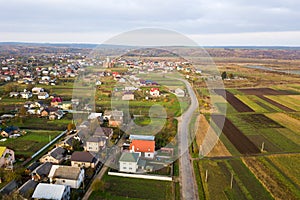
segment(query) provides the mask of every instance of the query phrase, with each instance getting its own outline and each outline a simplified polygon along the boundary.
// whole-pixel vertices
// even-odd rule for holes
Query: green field
[[[1,147],[2,146],[6,146],[14,150],[17,157],[28,157],[32,155],[49,142],[49,139],[53,139],[58,135],[62,132],[61,131],[57,131],[37,130],[29,130],[31,131],[27,131],[27,134],[23,136],[19,137],[15,139],[9,138],[4,142],[0,142]]]
[[[126,178],[114,176],[110,176],[105,174],[101,181],[104,181],[104,185],[105,191],[94,191],[91,195],[89,199],[92,200],[106,199],[109,200],[142,199],[165,200],[173,199],[174,194],[172,194],[172,182],[160,181],[141,179],[130,178]]]
[[[300,111],[300,106],[299,102],[300,100],[300,96],[298,95],[278,95],[274,96],[265,96],[268,98],[274,101],[283,105],[296,111]]]
[[[204,194],[201,195],[207,199],[272,199],[271,195],[268,192],[249,170],[243,163],[240,159],[235,159],[224,161],[202,160],[198,161],[198,164],[201,176],[201,183],[198,183],[198,186],[203,186]],[[233,175],[233,184],[231,189],[230,183],[232,173]],[[206,173],[206,169],[208,173],[207,182],[205,181]]]

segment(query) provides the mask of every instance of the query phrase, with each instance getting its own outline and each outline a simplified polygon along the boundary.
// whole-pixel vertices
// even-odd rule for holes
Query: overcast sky
[[[174,30],[191,38],[201,45],[277,45],[300,46],[300,0],[294,0],[174,0],[55,0],[0,0],[1,5],[0,16],[0,41],[54,42],[77,42],[100,43],[119,33],[139,28],[153,27]]]

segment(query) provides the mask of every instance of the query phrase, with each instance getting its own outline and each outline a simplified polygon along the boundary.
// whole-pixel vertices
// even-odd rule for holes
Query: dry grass
[[[200,124],[198,130],[196,134],[196,141],[198,146],[202,145],[202,150],[203,154],[209,157],[232,156],[225,146],[220,140],[217,135],[209,124],[207,120],[205,119],[204,115],[201,114],[198,118],[197,120]]]

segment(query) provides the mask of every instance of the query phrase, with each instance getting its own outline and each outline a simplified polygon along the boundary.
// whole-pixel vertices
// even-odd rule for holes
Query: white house
[[[44,100],[45,99],[49,98],[49,94],[46,92],[40,92],[38,95],[38,99]]]
[[[19,96],[19,92],[10,92],[9,96],[10,94],[10,97],[18,97]]]
[[[119,160],[119,171],[122,172],[135,173],[137,171],[138,167],[138,163],[140,154],[139,153],[131,152],[123,152]]]
[[[157,88],[151,88],[150,91],[150,95],[154,97],[159,97],[160,93],[159,89]]]
[[[185,95],[185,93],[182,89],[178,88],[175,90],[175,95],[178,97],[184,97]]]
[[[71,194],[70,188],[69,186],[52,184],[43,183],[39,183],[35,189],[33,194],[32,197],[34,199],[42,199],[61,200],[69,200],[70,198],[70,192]]]
[[[44,92],[44,89],[39,87],[34,87],[33,89],[32,87],[32,92],[34,95],[38,95],[39,93]]]
[[[106,138],[100,137],[90,137],[86,142],[85,149],[86,151],[93,152],[98,152],[105,148],[106,144]]]
[[[21,98],[28,99],[32,97],[32,93],[28,91],[24,90],[24,92],[20,92]]]
[[[84,169],[82,169],[79,167],[66,166],[58,165],[53,165],[50,171],[49,175],[50,183],[54,183],[54,184],[70,186],[72,188],[78,189],[81,185],[84,180]]]

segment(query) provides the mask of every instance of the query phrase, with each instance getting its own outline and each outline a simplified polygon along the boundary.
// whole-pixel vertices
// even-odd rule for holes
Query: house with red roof
[[[145,140],[132,140],[129,148],[131,152],[135,152],[140,153],[141,157],[149,158],[153,159],[154,158],[155,148],[155,141]]]
[[[150,91],[150,95],[153,97],[159,97],[160,96],[160,92],[158,88],[151,88]]]

